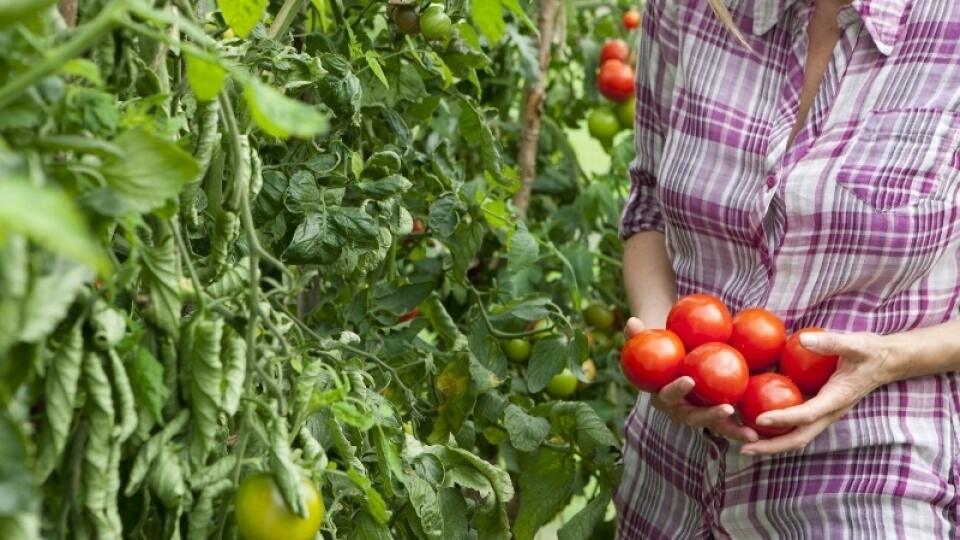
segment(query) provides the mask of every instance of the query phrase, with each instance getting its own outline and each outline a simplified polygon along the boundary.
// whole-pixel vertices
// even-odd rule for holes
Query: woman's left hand
[[[858,403],[862,398],[880,386],[899,380],[902,362],[893,338],[870,333],[854,333],[848,334],[824,332],[804,333],[801,337],[801,345],[814,352],[839,355],[836,371],[815,397],[797,406],[765,413],[756,418],[759,425],[790,427],[797,426],[794,430],[783,435],[743,445],[740,452],[745,455],[769,455],[801,449]]]

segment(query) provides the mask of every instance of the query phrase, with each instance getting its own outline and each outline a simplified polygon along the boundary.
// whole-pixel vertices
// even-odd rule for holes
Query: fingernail
[[[728,415],[733,414],[734,410],[734,408],[730,405],[723,405],[721,409],[723,413],[727,414]]]
[[[746,456],[754,456],[756,455],[754,451],[750,450],[741,450],[741,455]]]
[[[768,426],[773,425],[773,421],[771,419],[767,418],[758,418],[757,421],[757,425],[764,426]]]
[[[807,347],[817,347],[820,343],[820,336],[814,333],[802,333],[800,336],[800,342],[802,346]]]

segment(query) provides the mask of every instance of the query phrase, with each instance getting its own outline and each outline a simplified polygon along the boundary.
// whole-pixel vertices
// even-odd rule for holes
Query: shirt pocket
[[[954,155],[960,134],[956,112],[942,110],[910,109],[871,112],[857,130],[843,153],[836,177],[838,185],[868,206],[878,211],[886,211],[915,204],[938,193],[944,168],[950,157]]]

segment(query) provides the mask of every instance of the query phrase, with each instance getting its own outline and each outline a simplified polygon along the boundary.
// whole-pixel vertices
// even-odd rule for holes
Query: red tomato
[[[411,234],[420,234],[424,233],[426,229],[423,221],[419,218],[415,218],[413,221]]]
[[[773,427],[756,425],[756,420],[759,415],[768,411],[782,409],[802,404],[804,400],[800,389],[786,376],[775,373],[764,373],[750,377],[745,391],[738,405],[741,418],[744,424],[754,429],[758,434],[766,436],[774,436],[783,434],[791,431],[793,427]]]
[[[411,310],[401,315],[398,319],[398,323],[401,323],[409,321],[419,316],[420,314],[420,310],[417,306]]]
[[[692,294],[680,299],[671,309],[667,316],[666,327],[677,334],[683,342],[687,350],[691,350],[703,344],[711,342],[725,342],[730,338],[732,331],[732,319],[727,307],[716,297],[704,294]]]
[[[735,349],[725,343],[713,342],[699,346],[686,355],[681,364],[680,376],[690,376],[696,385],[686,399],[697,405],[709,405],[734,404],[740,399],[746,388],[749,377],[749,369],[743,356]]]
[[[634,9],[629,9],[623,16],[622,21],[624,26],[628,29],[632,30],[638,27],[641,21],[641,15],[638,11]]]
[[[622,61],[614,58],[603,63],[600,69],[597,79],[597,86],[601,94],[612,101],[621,102],[625,101],[634,95],[634,82],[635,76],[633,68]]]
[[[733,319],[732,334],[727,342],[743,354],[752,373],[766,370],[773,366],[780,354],[786,341],[786,330],[781,320],[774,313],[762,308],[747,308],[738,313]]]
[[[626,62],[629,56],[629,47],[627,43],[620,39],[614,39],[605,42],[601,50],[600,64],[602,64],[608,60],[614,59]]]
[[[781,355],[780,370],[783,374],[791,378],[804,394],[816,394],[835,371],[838,359],[837,355],[823,355],[803,348],[799,340],[801,334],[808,332],[818,332],[823,330],[818,328],[806,328],[794,333],[786,343]]]
[[[674,333],[667,330],[652,329],[643,331],[629,339],[621,351],[621,367],[627,379],[635,386],[641,390],[649,392],[656,392],[679,376],[681,363],[686,352],[681,341]]]

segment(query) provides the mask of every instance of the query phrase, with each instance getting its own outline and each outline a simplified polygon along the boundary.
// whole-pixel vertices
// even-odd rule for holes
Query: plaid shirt
[[[637,82],[636,159],[631,169],[632,187],[621,225],[623,238],[642,230],[663,230],[680,294],[701,291],[718,295],[734,309],[759,304],[782,316],[790,330],[812,325],[834,330],[890,333],[945,322],[956,314],[960,280],[960,2],[953,0],[856,0],[837,17],[842,33],[805,124],[788,150],[787,145],[803,83],[811,3],[798,0],[727,0],[755,54],[739,45],[711,12],[705,0],[648,0],[640,44]],[[626,424],[625,473],[616,497],[622,538],[747,538],[958,538],[960,503],[960,376],[950,374],[898,382],[875,391],[803,450],[770,458],[741,457],[738,444],[669,421],[642,396]]]

